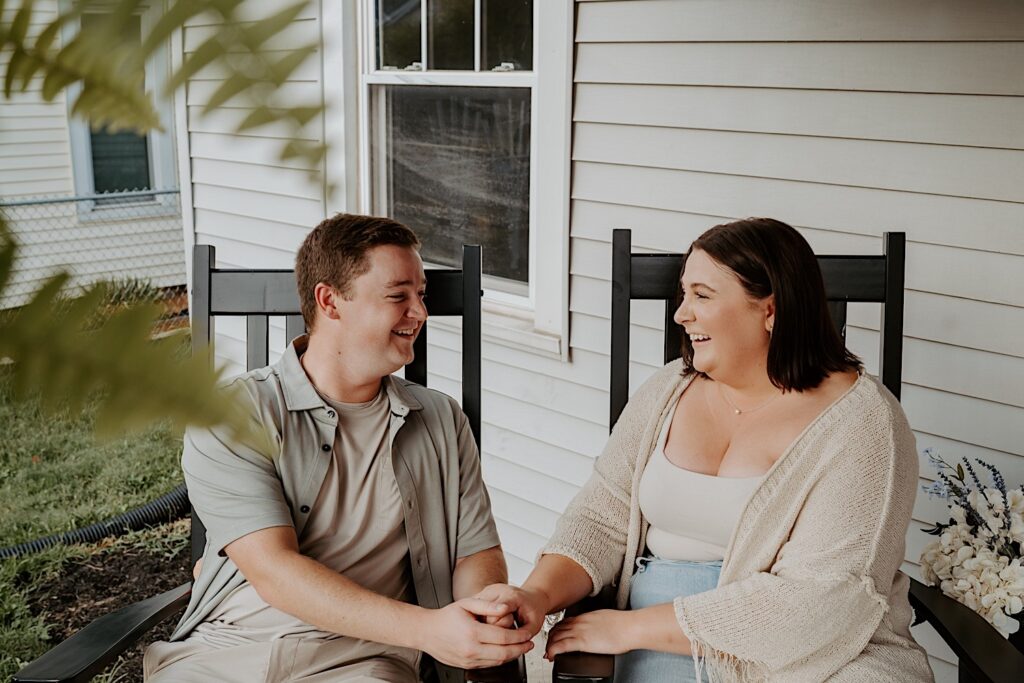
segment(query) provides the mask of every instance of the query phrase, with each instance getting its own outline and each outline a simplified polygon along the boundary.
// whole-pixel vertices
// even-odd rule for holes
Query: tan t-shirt
[[[338,413],[338,423],[332,459],[309,520],[299,539],[300,552],[337,571],[365,588],[394,599],[413,602],[414,598],[401,498],[392,463],[388,435],[391,405],[383,388],[373,400],[358,404],[339,403],[324,396],[325,402]],[[228,646],[298,636],[311,638],[342,639],[336,634],[323,631],[265,603],[246,581],[230,593],[203,624],[198,625],[189,637],[217,646]],[[345,638],[351,641],[353,659],[387,653],[395,656],[396,648]],[[417,654],[411,650],[404,653],[414,667]]]

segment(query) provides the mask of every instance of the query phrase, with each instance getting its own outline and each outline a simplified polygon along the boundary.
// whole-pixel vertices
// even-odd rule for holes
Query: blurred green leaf
[[[161,126],[151,93],[143,92],[143,66],[189,19],[206,14],[218,30],[185,56],[176,71],[168,76],[166,96],[174,93],[205,67],[215,65],[224,78],[202,110],[210,111],[236,99],[251,110],[235,133],[279,121],[292,133],[282,144],[280,158],[300,157],[317,169],[325,156],[325,144],[299,139],[303,127],[323,112],[319,104],[288,106],[274,99],[274,88],[289,79],[319,48],[315,43],[281,52],[266,50],[266,43],[292,23],[310,3],[306,0],[284,5],[268,16],[252,20],[238,11],[244,0],[172,0],[139,45],[124,42],[125,25],[143,8],[142,0],[84,0],[60,5],[56,19],[49,19],[34,42],[28,36],[37,2],[22,0],[16,11],[0,0],[0,48],[10,53],[3,76],[5,98],[25,89],[34,78],[41,76],[43,100],[51,101],[72,84],[80,85],[79,94],[70,103],[72,112],[95,127],[126,128],[142,133]],[[252,402],[228,397],[216,389],[219,376],[211,370],[208,356],[186,360],[175,357],[175,345],[148,340],[156,310],[143,304],[113,311],[103,303],[107,285],[95,286],[74,299],[67,293],[67,274],[58,274],[46,282],[21,309],[0,312],[0,357],[13,360],[13,385],[22,391],[40,390],[46,408],[79,407],[98,388],[105,397],[97,412],[97,431],[107,435],[161,418],[204,425],[227,423],[232,432],[252,438],[255,433],[270,454],[274,444],[254,426]],[[0,296],[8,284],[16,262],[17,245],[0,216]],[[88,14],[89,24],[64,42],[65,29],[77,25]]]

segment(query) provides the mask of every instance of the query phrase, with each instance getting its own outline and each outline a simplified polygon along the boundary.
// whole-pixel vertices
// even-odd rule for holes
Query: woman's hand
[[[636,649],[633,636],[635,631],[636,612],[604,609],[561,620],[551,631],[548,637],[545,658],[551,660],[557,655],[566,652],[582,651],[598,654],[620,654]]]

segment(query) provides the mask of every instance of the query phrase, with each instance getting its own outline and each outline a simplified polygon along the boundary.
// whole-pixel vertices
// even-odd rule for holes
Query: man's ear
[[[340,312],[338,308],[338,304],[341,296],[334,288],[324,282],[318,282],[314,289],[314,298],[319,313],[330,319],[336,320],[340,318]]]

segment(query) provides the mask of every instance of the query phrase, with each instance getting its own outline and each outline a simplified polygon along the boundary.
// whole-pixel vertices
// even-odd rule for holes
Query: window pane
[[[377,7],[377,21],[379,52],[379,69],[389,68],[404,69],[414,63],[421,61],[421,0],[379,0]]]
[[[512,63],[516,70],[533,70],[533,0],[481,0],[481,6],[483,28],[482,35],[482,68],[487,71],[504,63]]]
[[[522,283],[529,278],[530,90],[526,88],[382,86],[374,92],[374,209],[408,224],[423,240],[422,257],[429,262],[459,267],[463,242],[483,245],[484,273]]]
[[[93,131],[90,136],[91,144],[94,187],[96,193],[150,189],[148,146],[147,138],[132,132],[124,132],[111,133],[104,131]]]
[[[150,173],[147,137],[130,131],[112,133],[105,130],[92,130],[90,134],[90,140],[94,188],[97,193],[150,189]],[[125,43],[141,44],[141,18],[137,16],[128,17],[118,38]],[[82,18],[83,29],[93,28],[108,20],[106,16],[86,13]]]
[[[475,70],[474,4],[473,0],[429,0],[428,5],[429,18],[428,53],[427,68],[439,70]]]

